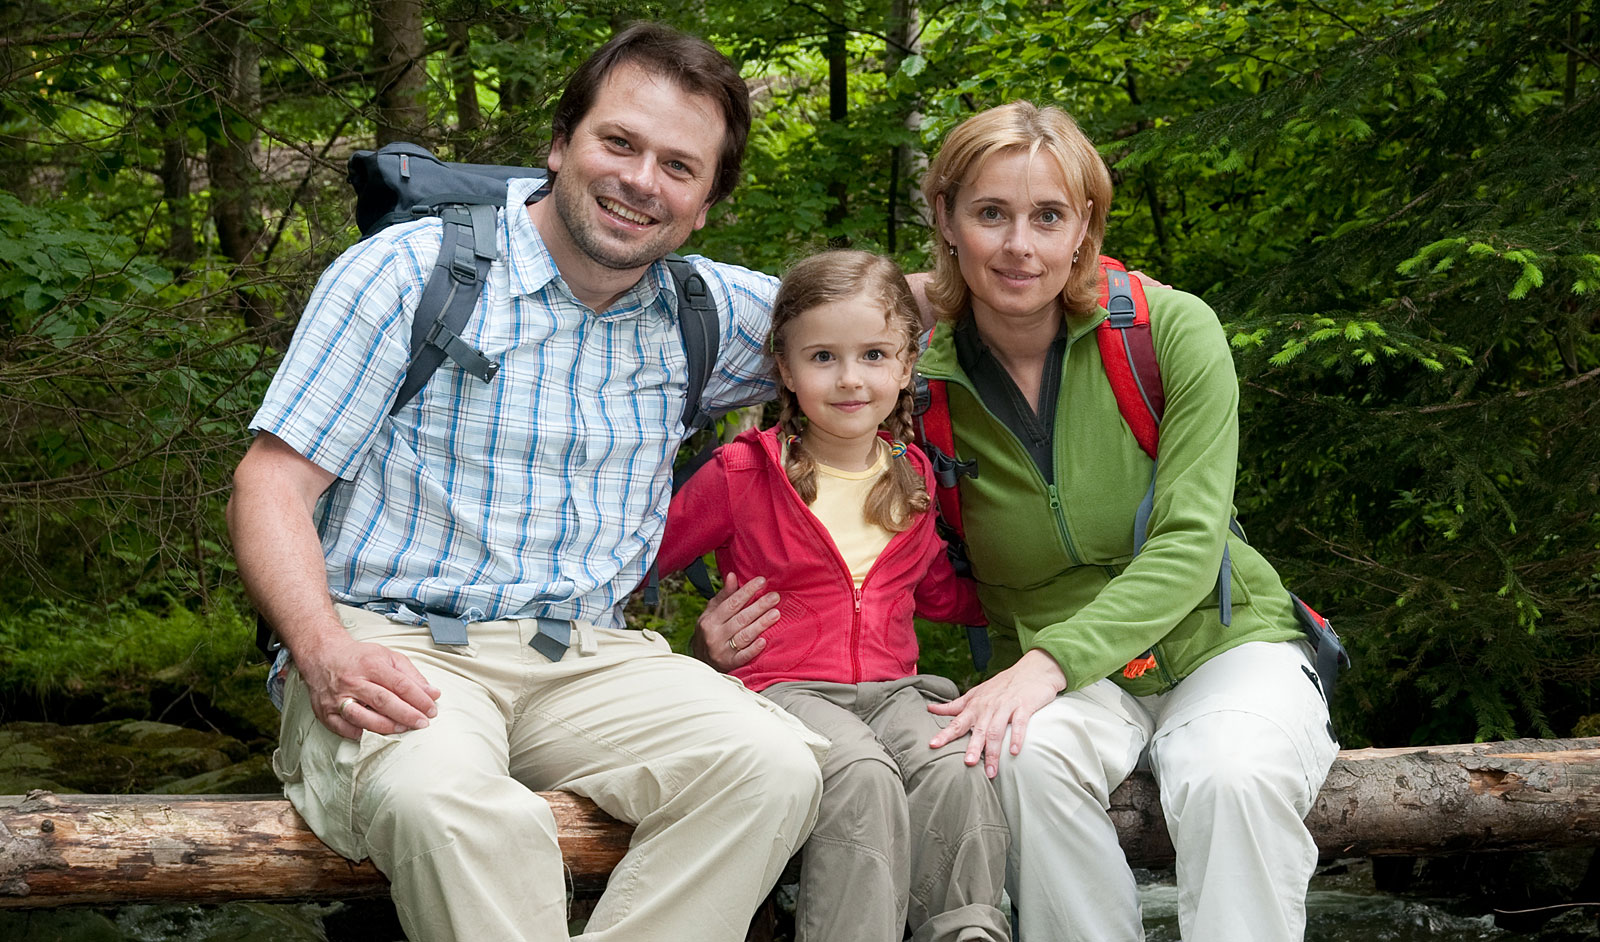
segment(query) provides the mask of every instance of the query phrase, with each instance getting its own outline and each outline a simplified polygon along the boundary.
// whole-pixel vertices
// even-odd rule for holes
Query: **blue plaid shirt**
[[[435,218],[389,228],[349,249],[323,274],[251,429],[276,435],[338,479],[321,501],[317,513],[331,595],[337,600],[413,619],[418,608],[457,614],[469,621],[544,616],[621,626],[620,602],[639,585],[658,549],[670,496],[670,468],[680,443],[688,368],[676,323],[677,296],[668,268],[660,262],[600,316],[575,300],[523,206],[538,185],[535,180],[512,180],[497,236],[501,253],[462,337],[501,366],[487,385],[448,360],[406,407],[388,416],[408,363],[412,313],[438,253],[442,226]],[[721,350],[704,402],[715,411],[769,399],[772,389],[762,351],[778,280],[761,273],[691,257],[709,286],[721,318]]]

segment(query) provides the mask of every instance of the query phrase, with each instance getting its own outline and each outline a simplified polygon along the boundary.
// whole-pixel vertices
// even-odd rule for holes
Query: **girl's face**
[[[820,463],[857,470],[863,460],[870,464],[872,442],[881,423],[897,406],[901,389],[909,383],[911,372],[904,331],[890,323],[881,304],[864,295],[825,304],[805,310],[783,326],[784,352],[778,361],[780,376],[809,420],[804,445]]]
[[[1061,295],[1073,265],[1072,259],[1088,230],[1087,212],[1080,214],[1072,202],[1059,167],[1049,154],[1010,150],[989,156],[961,186],[950,206],[940,201],[936,213],[941,232],[956,251],[960,271],[972,294],[973,313],[981,326],[1001,318],[1059,317]],[[1091,257],[1078,264],[1096,264]]]

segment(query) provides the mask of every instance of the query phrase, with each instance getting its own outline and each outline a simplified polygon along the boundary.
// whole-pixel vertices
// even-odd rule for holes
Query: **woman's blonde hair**
[[[768,347],[773,359],[780,411],[779,422],[786,475],[808,507],[817,498],[816,462],[804,448],[790,444],[803,438],[803,415],[793,392],[786,387],[776,365],[786,354],[786,329],[799,315],[821,305],[859,298],[881,311],[887,324],[903,337],[899,355],[909,368],[918,356],[921,322],[916,302],[898,265],[890,259],[865,251],[833,250],[810,257],[794,265],[783,279],[774,303]],[[871,488],[864,507],[865,520],[892,532],[905,530],[932,505],[924,479],[904,456],[896,456]],[[913,395],[909,383],[900,390],[898,404],[884,422],[896,442],[911,443],[913,436]]]
[[[1069,198],[1078,204],[1075,211],[1088,216],[1088,226],[1073,267],[1060,296],[1067,313],[1084,314],[1092,311],[1097,302],[1101,273],[1097,260],[1104,236],[1112,189],[1110,175],[1098,152],[1067,113],[1053,106],[1039,107],[1027,101],[1015,101],[977,114],[958,125],[946,137],[921,186],[929,206],[940,208],[949,219],[961,186],[976,176],[988,158],[1004,152],[1025,152],[1032,159],[1044,152],[1059,166]],[[939,318],[954,321],[966,315],[970,305],[970,291],[940,226],[934,226],[934,272],[926,293]]]

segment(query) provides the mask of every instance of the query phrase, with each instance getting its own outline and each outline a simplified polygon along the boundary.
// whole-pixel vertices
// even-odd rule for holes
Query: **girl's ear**
[[[774,360],[777,366],[781,383],[787,389],[792,393],[794,390],[794,385],[791,374],[785,359],[782,355],[774,354]]]

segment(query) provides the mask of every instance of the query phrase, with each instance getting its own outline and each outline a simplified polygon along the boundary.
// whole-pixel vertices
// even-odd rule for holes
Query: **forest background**
[[[1295,0],[1195,3],[1106,0],[673,0],[570,4],[456,0],[11,0],[0,16],[0,719],[188,716],[220,728],[272,736],[250,613],[234,572],[221,514],[252,415],[320,270],[357,238],[343,164],[352,151],[399,138],[424,142],[452,159],[520,165],[543,160],[554,98],[578,60],[626,21],[657,18],[713,39],[749,78],[756,116],[744,182],[686,249],[773,272],[827,244],[889,251],[912,271],[926,265],[928,215],[914,184],[944,131],[972,112],[1019,97],[1065,106],[1099,145],[1118,186],[1106,251],[1210,301],[1234,343],[1243,395],[1239,518],[1297,592],[1332,617],[1355,657],[1334,705],[1346,746],[1600,733],[1600,427],[1600,0]],[[972,679],[961,633],[926,625],[924,668]],[[696,603],[682,591],[635,616],[683,635]]]

